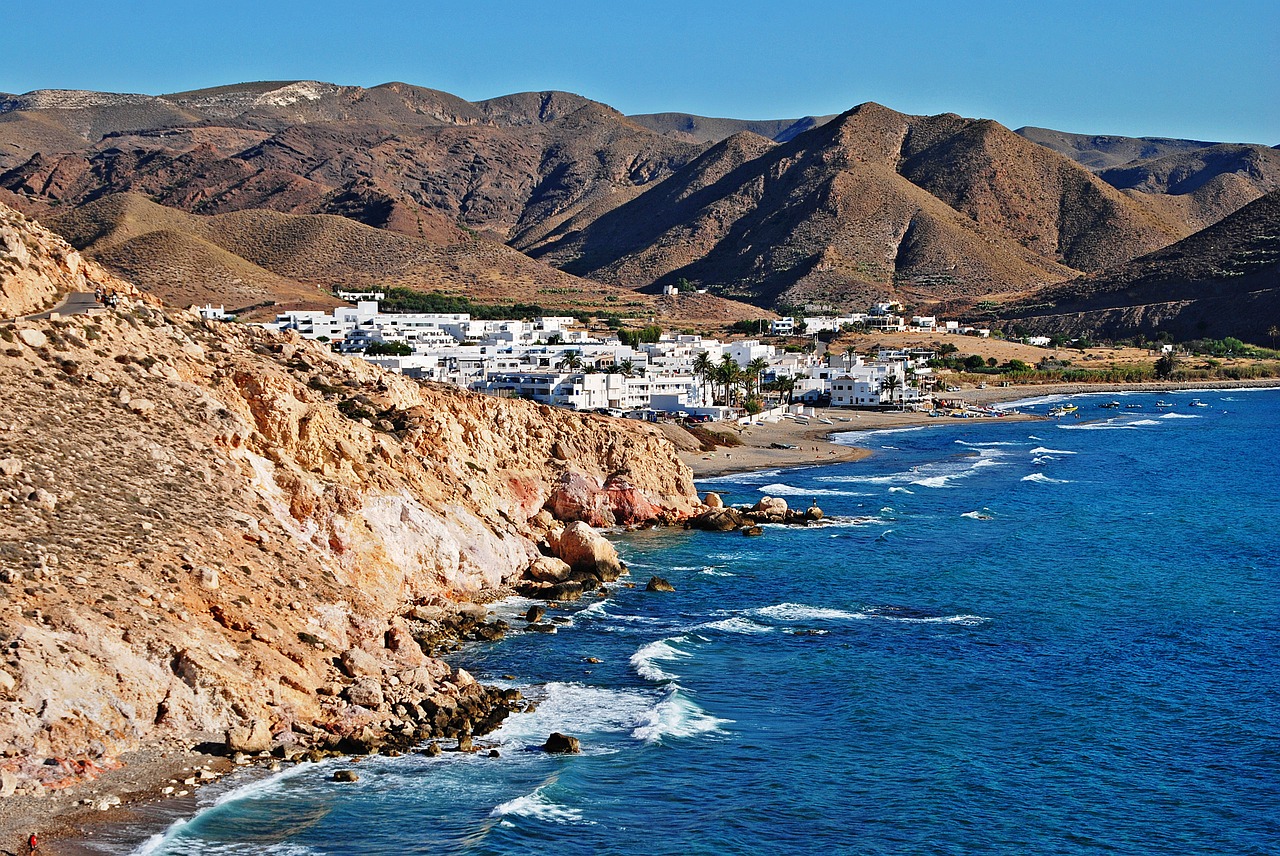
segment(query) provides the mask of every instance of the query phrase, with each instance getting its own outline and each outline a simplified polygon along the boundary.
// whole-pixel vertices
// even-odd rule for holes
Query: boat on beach
[[[1078,412],[1078,407],[1073,404],[1065,404],[1054,407],[1047,412],[1050,417],[1060,417],[1074,414]]]

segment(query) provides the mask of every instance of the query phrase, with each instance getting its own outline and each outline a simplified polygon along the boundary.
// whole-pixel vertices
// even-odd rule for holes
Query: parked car
[[[687,416],[684,421],[689,424],[701,424],[713,421],[711,416],[706,414],[698,414]]]

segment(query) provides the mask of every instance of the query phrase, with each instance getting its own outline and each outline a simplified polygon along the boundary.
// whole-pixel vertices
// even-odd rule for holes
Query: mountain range
[[[582,96],[560,92],[521,93],[477,102],[400,82],[365,88],[308,81],[251,83],[159,96],[57,91],[0,96],[0,195],[52,223],[77,245],[144,285],[213,298],[236,286],[235,299],[295,302],[323,287],[382,283],[486,295],[498,301],[631,304],[636,315],[650,310],[661,287],[685,280],[727,299],[700,313],[709,318],[748,317],[759,309],[826,303],[852,308],[886,297],[959,312],[982,301],[1034,306],[1043,289],[1073,288],[1193,235],[1280,188],[1280,151],[1266,146],[1166,139],[1088,136],[947,115],[913,117],[870,102],[835,116],[755,121],[663,113],[631,117]],[[266,239],[280,230],[308,233],[309,239]],[[166,254],[183,261],[166,274]]]

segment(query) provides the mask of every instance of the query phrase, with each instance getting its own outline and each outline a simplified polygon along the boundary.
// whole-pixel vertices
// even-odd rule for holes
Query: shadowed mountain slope
[[[659,133],[705,143],[715,143],[742,132],[750,132],[778,142],[787,142],[799,134],[830,121],[836,115],[808,116],[799,119],[751,120],[706,117],[678,112],[631,115],[627,118],[642,126]]]
[[[560,233],[528,251],[572,272],[630,286],[685,277],[725,293],[761,301],[824,299],[859,302],[889,293],[913,300],[949,299],[1020,290],[1030,283],[1048,283],[1071,276],[1071,269],[1096,269],[1180,237],[1179,227],[1147,212],[1079,166],[993,123],[954,116],[912,117],[867,103],[776,148],[755,135],[740,134],[717,145],[676,175],[590,223]]]
[[[1001,314],[1036,330],[1118,337],[1167,331],[1179,339],[1233,336],[1259,343],[1268,342],[1270,328],[1280,323],[1280,192],[1272,192],[1207,228],[1172,245],[1097,274],[1048,287]]]

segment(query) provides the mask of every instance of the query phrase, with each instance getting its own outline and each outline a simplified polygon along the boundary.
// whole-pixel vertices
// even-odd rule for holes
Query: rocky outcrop
[[[161,739],[217,741],[230,751],[296,753],[404,748],[420,740],[483,734],[521,703],[434,658],[465,640],[501,638],[506,625],[488,619],[482,603],[502,592],[538,561],[557,523],[543,508],[569,471],[604,488],[611,482],[643,500],[675,520],[698,509],[690,473],[656,429],[641,424],[575,414],[418,383],[333,354],[319,344],[249,326],[208,323],[191,314],[131,301],[115,310],[0,328],[0,379],[8,405],[0,429],[0,665],[0,769],[17,794],[37,792],[77,776],[52,759],[102,763],[133,747]],[[556,584],[567,594],[622,568],[610,546],[582,523],[571,523],[560,540],[581,569]],[[32,226],[28,269],[70,255],[64,243],[46,252]],[[11,268],[3,268],[5,294],[18,293]],[[554,446],[572,451],[563,461],[551,454]],[[560,576],[562,568],[542,562],[544,573]]]
[[[654,503],[624,475],[613,474],[601,484],[598,480],[572,471],[568,471],[562,475],[545,507],[558,519],[564,521],[582,521],[596,527],[639,524],[664,518],[668,512]]]

